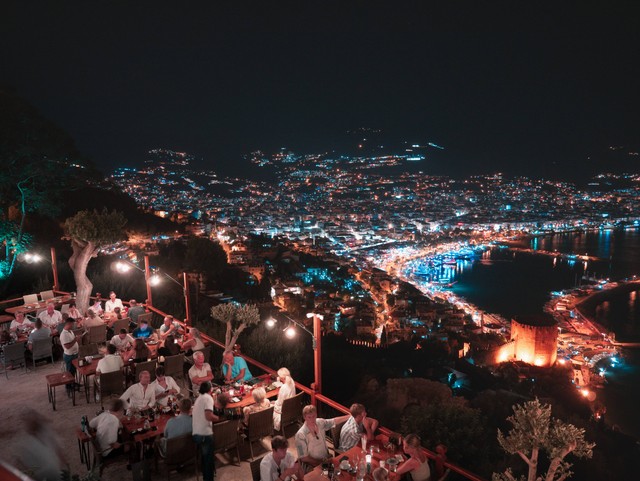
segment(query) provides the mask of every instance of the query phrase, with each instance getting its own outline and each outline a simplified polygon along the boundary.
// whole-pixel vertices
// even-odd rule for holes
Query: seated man
[[[304,471],[300,462],[296,461],[291,453],[288,452],[288,440],[282,436],[276,436],[272,438],[271,445],[272,451],[264,456],[260,464],[260,481],[280,481],[285,480],[294,475],[301,481],[304,477]]]
[[[122,369],[124,363],[121,356],[117,354],[117,348],[112,344],[107,345],[107,355],[103,358],[99,360],[96,369],[96,376],[99,376],[103,373],[108,373],[117,371]]]
[[[233,355],[233,352],[229,351],[225,351],[223,355],[223,359],[222,372],[224,377],[225,383],[240,382],[247,381],[253,377],[247,366],[246,362],[242,357]]]
[[[60,311],[55,310],[55,304],[52,302],[48,302],[46,306],[46,310],[42,311],[38,316],[38,320],[39,318],[45,326],[50,328],[53,332],[56,328],[62,321],[62,315]]]
[[[52,334],[51,330],[48,327],[44,326],[42,320],[37,319],[35,323],[35,329],[29,334],[27,347],[30,351],[32,349],[32,345],[34,341],[42,339],[50,339]]]
[[[180,414],[176,417],[172,417],[167,421],[164,432],[164,436],[158,441],[158,447],[162,456],[166,455],[166,441],[169,439],[192,433],[192,420],[191,413],[192,403],[189,398],[183,398],[179,404]]]
[[[131,298],[130,302],[130,306],[127,312],[128,317],[131,319],[132,323],[138,324],[137,323],[138,315],[146,313],[145,312],[145,308],[141,306],[138,305],[136,300]]]
[[[111,291],[109,295],[110,299],[105,302],[105,313],[109,313],[113,312],[116,307],[119,307],[121,311],[122,309],[123,311],[124,307],[121,299],[117,298],[115,292]]]
[[[118,441],[118,437],[119,431],[122,427],[121,421],[124,417],[124,402],[120,399],[115,399],[112,403],[110,410],[105,411],[89,421],[89,427],[96,431],[96,438],[100,447],[100,453],[103,458],[112,457],[116,456],[124,452],[123,444]]]
[[[118,352],[125,352],[131,349],[135,340],[130,336],[125,328],[122,328],[118,334],[113,336],[110,341],[110,344],[114,346]]]
[[[163,366],[158,366],[156,369],[156,379],[151,384],[155,391],[156,400],[158,404],[164,407],[168,405],[169,396],[177,396],[180,392],[180,388],[172,376],[165,376],[165,371]]]
[[[160,339],[164,340],[167,336],[172,335],[175,337],[180,337],[183,335],[184,331],[178,322],[176,322],[172,316],[165,316],[163,323],[159,330],[159,335]]]
[[[15,318],[12,322],[11,320],[10,329],[11,332],[24,333],[30,332],[33,329],[34,325],[30,320],[26,319],[23,312],[18,312],[15,314]]]
[[[225,411],[226,407],[231,401],[229,394],[225,393],[221,393],[213,396],[214,398],[214,406],[213,410],[214,414],[220,418],[220,420],[224,420],[227,414]]]
[[[132,333],[134,338],[139,338],[146,339],[152,337],[154,333],[152,328],[149,326],[148,322],[143,320],[140,324]]]
[[[329,419],[317,418],[317,412],[315,406],[309,405],[304,407],[302,412],[304,421],[303,425],[298,431],[295,436],[295,442],[298,453],[299,461],[303,462],[313,467],[317,466],[325,459],[329,457],[329,454],[326,443],[325,432],[331,429],[334,425],[339,424],[347,420],[349,416],[347,415]]]
[[[368,441],[372,441],[375,435],[374,434],[379,424],[377,420],[367,417],[367,413],[364,405],[357,403],[353,403],[350,408],[351,415],[347,421],[343,426],[340,433],[340,443],[339,450],[346,451],[357,445],[360,441],[362,436],[365,435]]]
[[[139,375],[139,382],[130,386],[123,394],[120,399],[124,401],[126,408],[131,408],[139,410],[144,410],[154,407],[156,403],[155,394],[155,390],[151,387],[150,382],[151,377],[149,371],[142,371]]]
[[[207,381],[211,381],[213,378],[213,372],[209,363],[204,363],[204,353],[197,351],[193,354],[194,365],[189,369],[188,374],[192,384],[193,392],[195,393],[199,392],[200,385]]]

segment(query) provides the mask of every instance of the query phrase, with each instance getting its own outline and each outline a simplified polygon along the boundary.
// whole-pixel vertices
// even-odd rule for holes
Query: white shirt
[[[108,313],[113,311],[115,307],[119,307],[123,311],[124,307],[122,303],[122,299],[117,298],[113,301],[110,299],[105,302],[105,311]]]
[[[205,418],[205,411],[209,410],[209,411],[213,412],[214,405],[214,401],[210,394],[206,393],[197,397],[192,410],[193,427],[192,434],[197,435],[209,436],[213,435],[212,423]]]
[[[157,403],[163,406],[167,406],[168,402],[168,396],[158,399],[157,396],[170,390],[173,389],[177,391],[176,395],[180,393],[180,389],[175,380],[170,376],[165,376],[165,380],[167,385],[166,389],[158,383],[157,379],[152,382],[151,385],[154,389],[157,401]]]
[[[208,371],[213,372],[209,363],[203,363],[202,368],[198,369],[195,364],[189,369],[188,373],[193,385],[194,393],[198,390],[200,385],[193,382],[194,377],[202,377],[206,376]]]
[[[107,354],[105,357],[99,360],[95,371],[101,373],[99,374],[114,372],[119,370],[123,367],[124,363],[120,355],[116,354]]]
[[[273,458],[273,451],[264,456],[260,464],[260,481],[275,481],[279,478],[278,467]],[[281,473],[290,468],[295,464],[295,457],[288,451],[280,463],[280,471]]]
[[[110,344],[114,345],[118,351],[125,351],[129,349],[133,346],[134,340],[128,333],[125,338],[121,339],[119,335],[117,334],[110,339]]]
[[[73,355],[77,355],[79,351],[79,347],[74,333],[71,330],[63,329],[60,335],[60,342],[63,347],[64,354],[69,356]],[[73,345],[69,348],[65,347],[65,344],[69,343],[73,341]]]
[[[117,442],[118,438],[118,432],[121,427],[120,420],[114,415],[107,410],[89,421],[89,426],[96,430],[96,437],[99,445],[102,452],[102,456],[106,456],[112,451],[111,444]]]
[[[18,323],[15,319],[11,322],[10,326],[10,330],[13,331],[18,330],[27,331],[33,329],[34,325],[30,320],[24,319],[22,323]]]
[[[139,382],[129,387],[120,398],[124,401],[126,408],[131,407],[137,409],[146,409],[154,406],[156,402],[155,395],[155,391],[149,383],[145,391],[143,387]]]
[[[61,323],[62,319],[62,315],[60,311],[54,310],[50,316],[47,310],[45,310],[38,315],[38,317],[43,323],[45,325],[51,328],[55,328]]]
[[[317,436],[310,431],[306,423],[299,429],[295,436],[295,442],[299,457],[310,456],[315,459],[321,460],[329,457],[329,453],[326,444],[324,431],[330,430],[335,424],[333,419],[316,418],[316,423],[318,428],[318,432]]]

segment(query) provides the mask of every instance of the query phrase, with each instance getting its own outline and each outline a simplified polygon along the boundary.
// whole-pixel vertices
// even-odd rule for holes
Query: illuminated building
[[[557,344],[558,330],[557,323],[553,317],[543,314],[535,316],[521,316],[511,321],[511,339],[514,343],[515,355],[515,359],[530,364],[543,367],[550,367],[555,363],[557,355]]]

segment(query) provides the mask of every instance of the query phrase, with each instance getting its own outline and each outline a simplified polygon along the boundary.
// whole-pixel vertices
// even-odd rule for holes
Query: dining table
[[[45,309],[48,303],[52,302],[58,307],[68,302],[73,299],[72,297],[67,295],[68,296],[59,296],[55,297],[35,303],[25,304],[20,305],[6,308],[4,312],[14,315],[19,312],[22,312],[26,314],[36,312],[41,309]]]
[[[389,471],[389,480],[397,481],[401,478],[395,472],[408,458],[395,445],[390,445],[388,436],[380,434],[368,442],[366,451],[360,443],[348,450],[329,459],[314,468],[305,475],[304,481],[328,481],[327,468],[329,463],[333,464],[334,480],[341,481],[356,481],[361,461],[364,461],[365,472],[363,479],[370,481],[373,479],[371,472],[382,465]],[[392,471],[391,465],[395,465]]]
[[[226,411],[230,411],[234,418],[242,416],[242,409],[255,403],[251,393],[255,388],[262,387],[265,389],[267,398],[273,398],[278,395],[281,383],[274,381],[268,373],[254,378],[245,383],[236,383],[219,387],[214,389],[215,393],[225,392],[230,395],[231,401],[226,407]]]
[[[154,419],[150,420],[148,415],[143,416],[139,415],[129,416],[125,417],[122,421],[123,431],[123,436],[125,440],[132,441],[136,448],[140,460],[143,454],[144,444],[152,442],[156,439],[161,437],[164,433],[167,422],[177,415],[172,412],[169,413],[163,413],[155,414]],[[145,427],[145,421],[149,421],[148,427]]]

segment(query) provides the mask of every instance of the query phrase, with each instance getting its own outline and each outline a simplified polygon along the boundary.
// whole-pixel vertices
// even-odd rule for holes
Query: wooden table
[[[56,387],[63,385],[71,385],[72,389],[70,390],[72,399],[73,406],[75,406],[75,376],[70,373],[66,371],[62,373],[52,374],[46,376],[47,385],[49,401],[52,405],[54,412],[56,409]]]
[[[57,307],[73,299],[71,296],[62,296],[58,297],[55,297],[47,300],[32,304],[25,304],[18,306],[10,307],[5,309],[5,312],[14,315],[19,312],[28,313],[36,312],[41,309],[45,309],[47,304],[47,303],[51,302],[55,303]]]
[[[137,432],[136,431],[143,428],[146,417],[136,418],[135,417],[125,418],[122,422],[124,432],[127,437],[134,442],[138,448],[138,452],[141,460],[144,442],[153,440],[163,435],[168,420],[175,416],[173,413],[156,415],[154,421],[150,423],[150,427],[149,431]]]
[[[234,393],[233,397],[238,398],[239,402],[231,402],[226,406],[226,410],[234,411],[236,415],[242,415],[242,409],[255,403],[251,393],[252,390],[258,387],[263,387],[266,389],[272,385],[269,374],[266,374],[258,377],[262,380],[261,381],[251,386],[244,384],[244,393],[240,395],[240,388],[233,386],[227,386],[223,388],[226,390],[233,389]],[[279,387],[274,387],[274,388],[266,391],[266,398],[272,398],[277,396],[279,392]]]
[[[76,373],[80,380],[84,386],[85,394],[87,402],[88,404],[90,401],[90,391],[89,378],[96,374],[97,367],[98,361],[105,356],[100,355],[97,359],[92,357],[92,361],[90,363],[86,363],[86,359],[83,358],[83,366],[79,366],[79,359],[77,358],[72,360],[72,363],[76,369]]]
[[[378,435],[375,440],[368,443],[368,446],[375,446],[372,454],[370,471],[365,478],[367,480],[372,480],[371,472],[380,466],[381,459],[385,461],[396,454],[389,453],[384,446],[388,441],[388,437],[383,435]],[[360,445],[358,445],[330,460],[334,466],[335,472],[338,472],[339,464],[344,457],[348,457],[350,465],[357,468],[359,459],[365,457],[365,453]],[[327,477],[322,474],[322,465],[318,465],[311,471],[305,475],[304,481],[327,481]],[[334,479],[341,481],[355,481],[357,473],[340,470],[341,474]],[[395,481],[400,478],[394,473],[389,473],[389,479]],[[406,459],[406,455],[402,455],[403,461],[398,464],[398,468]],[[400,454],[396,451],[395,453]]]
[[[91,435],[86,432],[84,432],[80,429],[76,429],[76,433],[79,451],[81,463],[86,464],[88,470],[92,469],[91,468],[90,445],[92,439]]]

